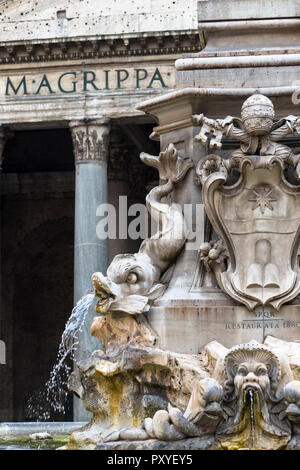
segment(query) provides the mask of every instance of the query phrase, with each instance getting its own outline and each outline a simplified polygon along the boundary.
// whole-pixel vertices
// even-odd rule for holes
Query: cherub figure
[[[196,123],[201,126],[200,132],[195,139],[203,143],[207,143],[207,134],[211,134],[210,148],[220,149],[222,145],[221,142],[223,136],[230,137],[240,141],[240,148],[232,152],[231,157],[231,166],[237,166],[240,159],[248,155],[271,156],[278,156],[285,162],[295,168],[298,179],[300,179],[300,174],[299,155],[295,155],[291,149],[287,146],[278,142],[286,136],[295,132],[300,133],[300,118],[296,116],[290,115],[275,122],[275,117],[274,106],[270,99],[260,93],[256,93],[252,95],[243,103],[241,113],[241,119],[229,116],[224,119],[208,119],[202,114],[193,116]]]

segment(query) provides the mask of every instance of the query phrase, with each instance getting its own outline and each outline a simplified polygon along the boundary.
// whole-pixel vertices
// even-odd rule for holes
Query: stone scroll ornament
[[[219,240],[214,243],[204,243],[200,248],[200,256],[206,268],[214,272],[219,287],[225,292],[251,310],[258,305],[269,305],[278,310],[282,304],[294,298],[300,292],[300,283],[298,259],[300,220],[300,155],[296,154],[287,146],[279,142],[286,136],[300,131],[300,117],[290,116],[276,121],[273,104],[266,96],[256,93],[248,98],[242,105],[241,119],[229,116],[224,119],[211,120],[202,115],[193,116],[194,121],[201,127],[196,139],[202,143],[209,143],[210,148],[221,149],[223,135],[240,141],[240,148],[234,150],[228,158],[223,158],[219,155],[211,154],[198,163],[196,170],[197,182],[202,185],[202,193],[206,212]],[[238,170],[239,176],[238,180],[232,183],[232,169]]]
[[[169,144],[166,150],[155,156],[144,153],[140,155],[141,160],[146,164],[157,169],[162,183],[152,189],[146,198],[147,208],[152,218],[157,222],[159,229],[151,238],[144,240],[138,253],[117,255],[108,268],[106,276],[99,272],[93,274],[92,281],[96,295],[99,299],[96,308],[96,312],[104,316],[96,318],[92,326],[91,333],[99,338],[105,349],[108,335],[110,338],[110,343],[116,346],[121,337],[124,343],[135,341],[148,345],[155,345],[155,336],[146,320],[144,315],[150,308],[151,303],[165,292],[168,278],[167,273],[168,269],[183,247],[187,237],[187,229],[181,206],[172,201],[172,193],[177,183],[183,179],[193,163],[189,157],[181,157],[178,153],[173,144]]]

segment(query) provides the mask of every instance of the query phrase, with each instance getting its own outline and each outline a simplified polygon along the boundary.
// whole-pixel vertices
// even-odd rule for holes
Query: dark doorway
[[[28,235],[18,250],[14,276],[14,303],[13,310],[14,314],[13,345],[14,421],[33,420],[39,416],[33,416],[28,408],[28,399],[37,396],[37,392],[42,391],[53,365],[55,364],[58,348],[63,330],[70,313],[73,301],[73,222],[72,218],[64,218],[46,222]],[[52,415],[53,420],[64,419],[64,416]]]
[[[3,173],[16,173],[39,172],[50,171],[48,172],[70,171],[74,171],[74,161],[71,136],[68,129],[51,129],[49,130],[41,130],[19,131],[15,132],[12,138],[8,140],[3,153],[3,162],[2,167]]]

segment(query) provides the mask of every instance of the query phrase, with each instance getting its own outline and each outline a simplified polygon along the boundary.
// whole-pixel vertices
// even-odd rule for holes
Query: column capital
[[[72,121],[69,124],[71,132],[75,157],[75,164],[92,161],[101,161],[107,163],[108,159],[109,147],[110,119],[108,118],[100,118],[98,119],[87,119]]]

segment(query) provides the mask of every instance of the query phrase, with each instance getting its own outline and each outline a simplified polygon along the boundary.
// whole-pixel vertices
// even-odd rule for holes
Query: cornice
[[[179,54],[197,52],[201,49],[199,39],[199,35],[197,31],[187,31],[165,32],[159,35],[156,33],[139,35],[109,36],[77,38],[71,38],[59,40],[49,40],[0,43],[0,64],[13,64],[62,61],[97,58],[142,56],[172,54]]]

